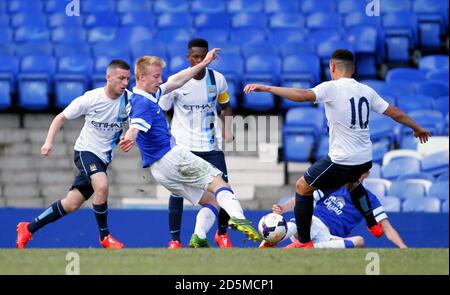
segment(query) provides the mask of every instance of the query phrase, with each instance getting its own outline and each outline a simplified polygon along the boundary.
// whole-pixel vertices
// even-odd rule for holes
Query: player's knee
[[[61,202],[64,209],[67,213],[69,213],[79,209],[83,203],[83,202],[80,201],[73,198],[69,198],[67,197],[63,199],[62,198]]]
[[[108,184],[106,183],[101,183],[103,184],[98,185],[95,190],[95,194],[100,198],[106,198],[106,197],[108,194]]]
[[[312,193],[311,187],[308,184],[305,180],[304,177],[301,177],[296,183],[296,192],[302,195],[308,195]]]

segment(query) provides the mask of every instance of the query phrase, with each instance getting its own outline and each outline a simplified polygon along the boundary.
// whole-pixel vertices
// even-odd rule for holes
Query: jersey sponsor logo
[[[325,205],[327,209],[333,212],[337,215],[341,215],[343,211],[342,210],[345,205],[345,201],[343,197],[339,196],[330,196],[324,201],[324,205]]]
[[[99,130],[108,131],[117,131],[123,129],[125,123],[123,122],[114,122],[110,123],[106,122],[101,122],[91,121],[91,125],[95,128]]]
[[[183,105],[183,108],[189,111],[204,112],[213,112],[214,108],[213,103],[206,103],[208,104],[194,105]]]

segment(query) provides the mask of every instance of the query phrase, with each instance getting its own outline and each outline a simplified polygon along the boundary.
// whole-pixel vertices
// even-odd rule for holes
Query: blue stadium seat
[[[447,180],[434,183],[433,184],[430,188],[428,192],[427,196],[430,196],[435,197],[442,200],[448,200],[449,198],[449,181],[447,177]]]
[[[365,13],[366,9],[367,2],[358,0],[339,0],[341,1],[337,1],[337,11],[341,14],[347,14],[353,12],[361,12]]]
[[[266,28],[269,22],[267,16],[264,14],[259,13],[241,12],[242,13],[237,13],[232,16],[231,21],[231,27],[234,28],[253,27],[262,28]]]
[[[314,146],[315,141],[313,136],[311,135],[298,134],[287,130],[283,132],[283,157],[284,161],[301,162],[305,162],[309,160],[310,154]]]
[[[449,67],[449,57],[446,55],[442,55],[436,54],[438,55],[430,55],[422,57],[419,61],[419,69],[425,71],[431,71],[445,69],[448,71]]]
[[[176,74],[176,73],[189,67],[190,66],[188,60],[187,62],[186,56],[184,53],[183,55],[179,55],[171,56],[169,62],[168,70],[170,75]]]
[[[397,181],[401,181],[409,179],[420,179],[427,180],[431,182],[433,182],[435,181],[435,177],[431,174],[422,172],[418,173],[412,173],[401,175],[395,180]]]
[[[91,49],[89,45],[85,43],[77,43],[73,44],[69,43],[63,43],[59,44],[55,44],[53,47],[53,53],[56,58],[59,58],[66,55],[79,54],[86,55],[90,55]]]
[[[124,13],[120,18],[120,22],[121,26],[143,26],[148,28],[146,29],[149,29],[154,30],[156,25],[156,19],[154,15],[146,11],[135,11],[137,12],[132,12]]]
[[[412,136],[402,136],[400,140],[400,149],[417,150],[417,145],[418,147],[419,142],[417,139]]]
[[[144,55],[152,55],[159,56],[165,60],[167,60],[167,55],[165,43],[161,41],[155,40],[149,41],[151,40],[144,40],[134,44],[131,48],[131,52],[133,60],[135,60]]]
[[[250,41],[252,42],[247,42],[242,45],[241,48],[241,52],[244,58],[247,58],[253,55],[258,54],[278,55],[278,48],[275,43],[273,43],[270,41]]]
[[[148,28],[144,26],[128,26],[124,27],[119,27],[115,34],[114,41],[117,46],[128,49],[129,47],[138,42],[145,40],[151,40],[153,35],[152,31]]]
[[[86,42],[86,36],[87,34],[85,30],[80,28],[74,27],[57,27],[51,31],[51,41],[55,44],[65,43],[72,44],[77,43],[75,44],[80,44]]]
[[[189,3],[188,1],[180,0],[157,0],[153,2],[153,12],[158,14],[163,13],[176,13],[181,12],[185,13],[189,11]]]
[[[449,84],[448,82],[436,81],[426,81],[417,85],[416,89],[417,93],[434,97],[434,98],[442,96],[448,96],[449,94]]]
[[[417,44],[418,37],[417,34],[417,19],[416,15],[406,10],[405,12],[389,13],[382,17],[382,22],[386,35],[385,37],[387,49],[387,53],[386,53],[388,61],[395,62],[408,62],[409,58],[409,51],[413,49]]]
[[[12,107],[12,99],[11,94],[12,90],[11,87],[11,83],[9,79],[4,79],[3,80],[2,75],[0,72],[0,110],[4,110],[9,108]]]
[[[16,29],[14,36],[15,43],[36,42],[46,42],[50,40],[50,34],[47,28],[46,27],[42,27],[30,25],[25,25],[27,26],[22,26]]]
[[[432,184],[430,181],[427,180],[409,179],[408,180],[398,181],[393,181],[389,189],[388,194],[397,197],[401,199],[406,199],[416,197],[425,197],[428,191]]]
[[[227,29],[215,28],[199,28],[201,29],[197,29],[193,37],[198,38],[202,38],[208,41],[209,44],[213,44],[218,42],[223,43],[227,42],[229,39],[229,30]]]
[[[13,89],[15,92],[15,83],[18,70],[18,59],[12,54],[1,54],[0,52],[0,81],[2,82],[2,86],[4,82],[5,83],[9,84],[8,89],[9,92],[13,92]],[[6,99],[6,92],[2,92],[3,98],[4,99]]]
[[[49,89],[47,81],[42,81],[32,80],[28,81],[19,79],[19,99],[18,106],[26,110],[46,110],[49,106],[49,99],[48,97]]]
[[[278,78],[281,71],[281,61],[278,55],[272,54],[273,55],[265,54],[258,54],[247,57],[245,61],[245,73],[243,79],[249,82],[252,80],[257,80],[261,82],[270,82],[274,84],[278,82]]]
[[[328,135],[322,135],[320,139],[318,145],[316,150],[315,148],[315,159],[318,160],[323,158],[327,156],[329,151],[329,139]]]
[[[263,0],[256,0],[252,1],[242,0],[229,0],[227,4],[227,8],[228,12],[232,13],[247,12],[263,12],[264,10],[264,4]]]
[[[116,11],[119,13],[131,13],[142,12],[147,14],[148,15],[152,10],[152,1],[150,0],[118,0],[117,3]]]
[[[423,155],[418,151],[396,149],[388,152],[384,155],[382,165],[384,166],[392,162],[396,161],[400,159],[410,159],[420,161],[423,159]]]
[[[191,13],[212,13],[225,12],[227,9],[226,2],[222,0],[193,0],[191,3],[190,9]]]
[[[391,13],[410,11],[412,7],[412,4],[410,0],[383,0],[382,4],[380,6],[380,11],[382,14]]]
[[[243,99],[242,106],[248,110],[266,112],[273,110],[275,106],[275,102],[274,97],[271,93],[265,92],[252,92],[247,94],[243,93]],[[256,83],[260,83],[260,81],[253,81]]]
[[[444,69],[440,70],[436,70],[427,72],[427,79],[430,81],[438,81],[446,83],[449,81],[449,70],[447,69]]]
[[[314,103],[310,102],[298,102],[286,99],[287,98],[281,97],[280,98],[280,105],[283,110],[290,109],[290,108],[307,107],[314,107]],[[295,88],[311,88],[312,86],[310,82],[306,81],[298,81],[294,80],[290,81],[289,80],[285,81],[282,81],[280,86],[284,87]]]
[[[364,187],[368,190],[369,190],[378,197],[381,197],[386,196],[391,185],[391,183],[389,180],[378,178],[365,178],[363,182]]]
[[[420,161],[415,159],[407,158],[402,158],[385,165],[382,166],[382,177],[391,180],[395,179],[399,176],[404,174],[413,173],[417,173],[421,171],[420,165]]]
[[[296,53],[306,52],[307,51],[312,53],[315,52],[315,44],[306,40],[305,40],[308,34],[305,30],[292,28],[271,28],[269,31],[269,39],[276,44],[280,44],[298,42],[302,42],[304,45],[298,48]]]
[[[192,32],[190,28],[165,28],[163,29],[158,29],[154,39],[164,42],[183,41],[187,41],[191,40]]]
[[[157,19],[157,26],[159,29],[166,28],[189,28],[191,27],[193,23],[193,19],[191,15],[185,13],[179,12],[177,13],[164,13],[160,15]]]
[[[228,29],[230,25],[230,17],[228,13],[222,12],[224,13],[201,13],[197,15],[196,16],[194,22],[195,27],[198,28],[205,28],[209,29],[214,28],[224,29]]]
[[[286,129],[301,134],[311,134],[314,138],[317,143],[321,136],[324,124],[324,120],[325,116],[324,111],[318,108],[294,108],[288,110],[286,114],[286,119],[284,124],[284,128],[288,128]]]
[[[416,83],[409,82],[405,81],[389,81],[391,82],[386,82],[382,88],[379,94],[382,95],[386,95],[393,96],[397,97],[403,95],[409,95],[414,94],[417,92],[415,90],[418,84]]]
[[[431,197],[424,198],[422,197],[414,197],[416,198],[411,198],[404,201],[403,204],[403,212],[418,212],[435,213],[439,213],[441,210],[441,204],[439,200],[439,199]]]
[[[334,41],[326,41],[320,42],[317,46],[317,54],[321,60],[322,73],[323,72],[325,76],[326,81],[331,79],[331,77],[329,71],[329,61],[333,52],[337,49],[346,49],[354,53],[354,49],[352,44],[346,41],[342,40],[338,40]]]
[[[311,30],[322,29],[332,29],[341,28],[342,24],[342,22],[341,18],[339,14],[334,12],[316,12],[309,15],[306,20],[306,27]]]
[[[115,11],[116,0],[104,0],[100,1],[96,0],[83,0],[80,6],[82,14],[83,13],[96,13],[111,12]]]
[[[445,34],[448,24],[448,1],[444,0],[437,1],[433,0],[413,0],[413,5],[412,10],[418,15],[419,27],[420,43],[422,47],[426,48],[439,49],[441,42],[441,35]]]
[[[299,54],[286,56],[283,60],[282,67],[282,73],[281,78],[283,82],[293,81],[298,82],[309,83],[310,87],[320,82],[320,59],[314,54],[302,53],[304,54]]]
[[[241,51],[240,44],[239,44],[232,42],[221,42],[213,41],[215,42],[210,42],[209,47],[212,48],[221,48],[222,50],[221,54],[225,53],[240,54],[241,54]]]
[[[36,12],[40,12],[43,11],[43,2],[39,1],[16,0],[15,0],[11,0],[13,1],[9,1],[8,10],[9,13],[14,13],[24,11]]]
[[[449,172],[448,170],[438,175],[436,179],[436,182],[449,181]]]
[[[301,4],[301,11],[305,14],[310,14],[316,12],[331,12],[336,11],[336,5],[334,1],[324,0],[303,0]]]
[[[395,143],[396,137],[395,131],[396,123],[390,118],[386,116],[377,114],[372,112],[370,115],[371,116],[369,124],[371,132],[371,141],[378,141],[384,138],[388,139],[390,141],[391,145]]]
[[[387,212],[400,212],[401,210],[401,200],[398,198],[391,196],[386,196],[379,199],[386,213]]]
[[[210,66],[224,75],[228,82],[233,81],[238,88],[240,85],[240,80],[243,74],[244,70],[244,61],[241,55],[237,53],[229,53],[224,51],[224,52],[220,54],[220,61],[214,61]]]
[[[381,26],[381,18],[379,17],[371,17],[366,15],[365,11],[361,12],[357,11],[353,12],[351,12],[344,16],[344,27],[347,28],[358,25],[369,25],[378,28]]]
[[[444,116],[448,114],[449,112],[449,97],[447,96],[441,96],[434,99],[434,109],[441,112]]]
[[[93,88],[101,87],[104,86],[105,82],[106,82],[105,78],[107,65],[112,61],[110,60],[116,59],[118,58],[123,60],[129,64],[130,65],[132,65],[129,55],[127,53],[123,53],[119,51],[115,54],[111,52],[110,53],[111,55],[106,54],[97,56],[93,58],[94,64],[94,68],[92,78],[92,82]]]
[[[385,82],[381,80],[374,80],[370,79],[368,80],[361,80],[360,83],[364,84],[370,87],[378,93],[380,93],[385,84]]]
[[[449,167],[449,154],[448,150],[444,150],[446,151],[437,152],[427,156],[422,160],[422,171],[425,172],[430,173],[434,175],[438,175],[447,171],[448,171]]]
[[[303,15],[294,11],[288,11],[284,12],[281,12],[273,14],[270,18],[269,23],[269,27],[272,28],[304,28],[305,23],[305,19]],[[290,3],[295,3],[295,1],[294,1]]]
[[[376,163],[381,163],[384,155],[391,149],[391,140],[385,138],[372,143],[372,161]]]
[[[237,97],[236,86],[236,82],[234,81],[227,81],[229,98],[230,98],[229,102],[233,110],[237,108],[238,108],[239,105]]]
[[[50,28],[61,27],[59,26],[82,28],[83,26],[83,18],[81,17],[67,17],[67,15],[63,12],[57,12],[48,16],[48,25]]]
[[[441,112],[432,110],[419,110],[411,112],[407,114],[419,124],[430,131],[432,135],[438,135],[443,134],[445,123],[444,117]],[[412,130],[406,126],[402,126],[401,131],[401,135],[407,134],[411,134]]]
[[[55,91],[56,95],[55,106],[61,109],[65,108],[72,100],[81,95],[86,91],[88,82],[92,73],[93,63],[89,55],[69,55],[61,58],[58,63],[57,73],[55,76]]]
[[[445,200],[442,204],[442,212],[444,213],[448,213],[449,211],[449,199]]]
[[[333,41],[337,41],[341,39],[341,34],[340,30],[334,29],[318,29],[310,32],[308,39],[310,42],[314,42],[315,44],[319,44],[320,42]]]
[[[405,96],[399,96],[397,99],[397,106],[402,110],[405,112],[409,112],[419,110],[429,110],[433,109],[434,105],[434,101],[432,97],[427,96],[423,95],[407,95]]]
[[[123,44],[122,43],[120,47],[116,42],[99,42],[92,46],[91,47],[92,55],[94,59],[98,58],[102,56],[108,56],[112,57],[129,59],[129,54],[128,49],[129,47],[127,43]],[[103,68],[102,71],[103,73]]]
[[[401,81],[420,82],[426,80],[426,77],[424,72],[420,70],[412,68],[396,68],[389,71],[386,76],[386,80],[387,82],[396,81]]]
[[[306,40],[304,41],[295,41],[280,43],[274,43],[279,44],[279,48],[280,54],[282,58],[285,58],[291,55],[302,54],[306,53],[316,55],[316,45]]]
[[[45,15],[41,13],[37,13],[33,11],[25,11],[27,12],[22,12],[15,14],[11,16],[11,26],[12,28],[16,28],[24,26],[27,26],[46,27],[47,23],[47,19]]]
[[[371,168],[370,171],[368,178],[381,178],[381,165],[377,163],[373,163]]]
[[[101,42],[106,42],[113,41],[115,37],[116,29],[116,27],[107,26],[103,27],[104,26],[100,27],[95,27],[89,30],[88,32],[87,41],[92,44],[94,43]]]
[[[265,13],[270,14],[282,12],[292,12],[296,13],[300,11],[300,1],[295,1],[275,0],[265,0]]]
[[[120,21],[120,19],[118,15],[114,12],[99,12],[95,13],[90,13],[86,18],[84,24],[86,28],[107,27],[114,27],[119,25]]]

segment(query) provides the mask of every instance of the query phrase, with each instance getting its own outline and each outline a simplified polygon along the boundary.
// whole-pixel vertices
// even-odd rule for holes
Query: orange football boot
[[[227,233],[223,234],[224,235],[219,235],[218,231],[216,231],[215,237],[215,241],[220,248],[233,248],[230,237],[229,237]]]
[[[29,231],[28,228],[29,222],[21,222],[19,223],[18,223],[16,231],[17,231],[17,235],[16,246],[18,249],[24,249],[27,243],[31,240],[32,240],[32,235]]]
[[[115,239],[110,233],[109,235],[104,238],[103,240],[100,240],[100,243],[102,247],[109,249],[118,249],[125,248],[124,244]]]
[[[170,241],[168,245],[168,249],[178,249],[182,248],[182,246],[181,242],[180,242],[176,240],[171,240],[173,241]]]

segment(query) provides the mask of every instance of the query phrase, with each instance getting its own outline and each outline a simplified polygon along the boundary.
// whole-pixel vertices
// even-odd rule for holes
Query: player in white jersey
[[[222,74],[209,68],[204,68],[195,76],[181,87],[161,97],[159,101],[160,106],[165,112],[174,107],[174,113],[171,126],[171,132],[175,139],[177,144],[184,147],[213,165],[223,172],[222,177],[228,183],[227,169],[224,154],[222,150],[222,137],[229,143],[233,140],[229,120],[225,120],[225,116],[232,116],[232,111],[229,101],[227,82]],[[181,248],[180,233],[183,208],[183,198],[172,194],[169,199],[169,227],[172,238],[168,248],[174,249]],[[191,67],[201,63],[208,51],[208,42],[203,39],[196,39],[189,40],[187,58]],[[231,240],[227,233],[229,217],[225,210],[219,210],[217,218],[218,222],[218,229],[214,238],[220,248],[232,248]],[[190,247],[210,247],[205,236],[199,236],[194,233],[191,239]],[[222,130],[217,111],[218,104],[221,109],[221,117],[224,128]],[[210,211],[209,207],[204,207],[199,211]],[[208,214],[217,213],[213,211]]]
[[[130,127],[118,145],[127,153],[132,147],[136,143],[140,151],[143,168],[149,168],[155,179],[172,193],[189,200],[193,204],[209,204],[211,208],[222,208],[230,215],[229,226],[242,232],[251,240],[256,241],[260,240],[260,236],[247,219],[239,202],[231,188],[221,177],[222,172],[201,158],[192,154],[189,150],[175,144],[163,111],[158,104],[160,97],[180,87],[195,76],[200,70],[204,68],[213,60],[217,58],[216,51],[220,49],[215,48],[208,52],[203,61],[195,66],[191,67],[180,72],[163,84],[161,76],[165,63],[161,58],[153,56],[143,56],[137,60],[135,66],[136,86],[133,90],[133,94],[130,100]],[[215,214],[209,214],[208,218],[201,218],[201,226],[199,226],[199,217],[195,229],[195,233],[201,228],[204,236],[209,231],[215,220]],[[215,194],[215,198],[211,194]]]
[[[368,171],[372,165],[372,146],[370,138],[369,121],[370,111],[374,111],[388,116],[400,123],[411,128],[415,137],[419,138],[421,143],[427,142],[430,133],[419,125],[402,111],[384,100],[371,88],[356,81],[352,77],[354,73],[353,53],[347,50],[339,49],[332,53],[329,65],[332,81],[324,82],[311,89],[300,89],[251,84],[245,86],[244,92],[259,91],[268,92],[298,102],[305,102],[324,103],[329,130],[329,153],[327,157],[314,163],[296,183],[296,204],[294,210],[298,231],[299,241],[295,242],[295,247],[313,248],[313,244],[310,237],[311,220],[313,213],[313,191],[319,189],[328,194],[346,184],[355,205],[365,218],[370,231],[374,236],[379,236],[383,233],[381,224],[375,220],[366,190],[358,180],[362,174]]]
[[[53,204],[31,222],[20,222],[17,227],[17,239],[16,243],[18,248],[24,248],[35,232],[44,226],[59,219],[67,214],[79,209],[81,205],[93,195],[93,209],[100,234],[100,245],[105,248],[124,248],[123,244],[115,239],[109,232],[107,221],[107,211],[108,181],[106,170],[112,159],[112,151],[119,141],[124,126],[128,117],[126,110],[130,93],[126,88],[130,79],[130,66],[122,60],[112,60],[107,68],[105,87],[94,89],[75,99],[59,114],[55,117],[50,126],[46,140],[41,149],[41,155],[50,156],[56,135],[66,120],[74,119],[83,115],[85,116],[85,123],[74,146],[74,161],[79,171],[67,195]]]

